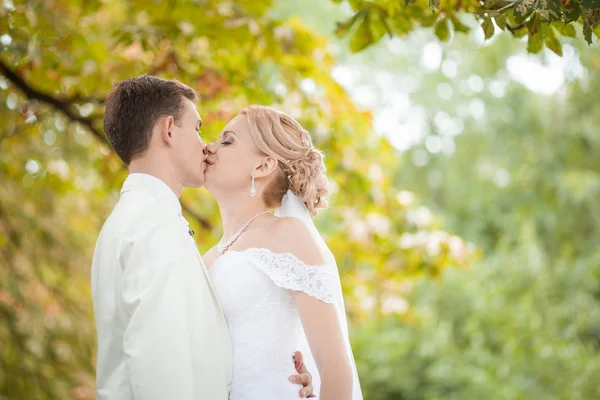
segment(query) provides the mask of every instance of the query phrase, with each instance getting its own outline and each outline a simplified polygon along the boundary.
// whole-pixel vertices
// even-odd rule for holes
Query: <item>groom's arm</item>
[[[124,268],[122,287],[123,300],[129,321],[124,337],[124,350],[131,391],[134,399],[192,399],[194,395],[193,385],[198,382],[193,375],[194,370],[190,352],[190,332],[188,322],[192,317],[188,310],[193,307],[189,302],[188,285],[183,255],[181,227],[177,218],[164,218],[157,220],[156,216],[141,225],[145,226],[126,247],[122,257]]]

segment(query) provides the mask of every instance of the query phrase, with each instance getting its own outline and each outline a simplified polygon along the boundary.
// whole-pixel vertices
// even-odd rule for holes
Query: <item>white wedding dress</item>
[[[304,264],[291,254],[276,254],[266,249],[253,248],[240,252],[233,251],[227,252],[215,261],[209,270],[209,274],[220,301],[231,335],[233,354],[233,379],[230,400],[254,399],[269,400],[298,399],[301,386],[290,382],[288,378],[296,373],[293,360],[293,353],[300,348],[304,335],[300,319],[289,289],[301,291],[327,303],[334,303],[331,287],[337,272],[330,267],[311,267]]]
[[[287,379],[296,373],[293,360],[293,352],[299,350],[303,353],[306,366],[313,377],[314,394],[319,395],[320,378],[293,299],[290,290],[301,291],[323,302],[336,305],[349,356],[353,369],[353,400],[363,400],[348,337],[348,331],[338,270],[333,256],[318,233],[303,203],[289,191],[276,215],[291,216],[305,220],[313,232],[315,239],[327,255],[327,266],[309,266],[290,253],[276,253],[264,248],[251,248],[241,251],[228,251],[217,259],[209,269],[209,275],[219,299],[231,335],[233,358],[233,379],[230,400],[298,400],[301,385],[292,383]]]

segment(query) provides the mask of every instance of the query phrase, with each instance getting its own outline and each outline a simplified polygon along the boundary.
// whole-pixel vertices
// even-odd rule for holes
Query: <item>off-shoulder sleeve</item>
[[[331,304],[335,304],[334,290],[337,280],[338,273],[335,266],[311,266],[306,264],[290,253],[275,253],[270,250],[262,248],[248,250],[248,254],[251,264],[264,273],[278,286],[289,290],[300,291],[305,293],[323,302]]]

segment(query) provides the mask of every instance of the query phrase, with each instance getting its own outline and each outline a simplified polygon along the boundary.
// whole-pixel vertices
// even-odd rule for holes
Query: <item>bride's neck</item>
[[[247,194],[244,196],[239,196],[236,198],[230,198],[225,201],[218,201],[222,221],[224,236],[228,238],[235,234],[250,218],[268,209],[264,202],[257,195],[254,199]]]

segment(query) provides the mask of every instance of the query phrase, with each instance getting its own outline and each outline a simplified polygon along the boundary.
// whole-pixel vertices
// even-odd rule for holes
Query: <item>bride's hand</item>
[[[303,389],[300,390],[299,394],[301,398],[312,398],[317,397],[313,395],[312,377],[305,365],[303,361],[303,356],[301,352],[297,351],[294,354],[293,360],[295,364],[295,368],[299,375],[290,376],[290,381],[294,383],[303,384]]]

